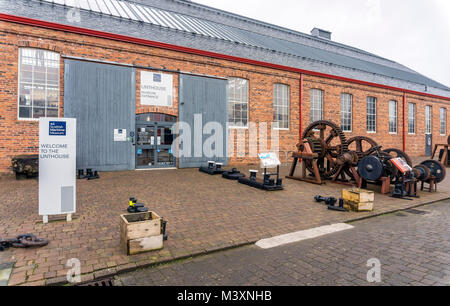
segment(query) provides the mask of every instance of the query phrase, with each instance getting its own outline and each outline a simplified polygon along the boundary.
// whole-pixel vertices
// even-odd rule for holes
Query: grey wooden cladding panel
[[[228,153],[228,133],[227,129],[228,117],[227,84],[227,80],[218,79],[181,74],[180,77],[180,86],[179,121],[184,122],[189,124],[191,128],[191,145],[192,143],[191,157],[179,157],[179,168],[190,168],[199,167],[205,164],[210,160],[223,163],[224,165],[228,164],[227,151]],[[207,157],[204,153],[199,157],[195,157],[194,146],[202,148],[205,140],[212,135],[203,135],[201,141],[195,144],[194,132],[200,130],[209,122],[217,122],[222,125],[223,133],[223,157]],[[202,125],[194,126],[194,117],[198,114],[202,114]]]
[[[128,137],[131,131],[135,131],[135,69],[131,68],[73,60],[65,60],[64,103],[64,117],[77,118],[77,169],[91,168],[102,171],[130,170],[135,168],[135,161],[134,148],[131,142],[114,142],[114,129],[126,129]]]

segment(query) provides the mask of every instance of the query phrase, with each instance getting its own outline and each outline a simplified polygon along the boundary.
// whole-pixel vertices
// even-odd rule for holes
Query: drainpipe
[[[303,94],[303,73],[301,73],[300,76],[300,82],[299,102],[299,143],[301,143],[303,139],[302,140],[303,130],[303,112],[302,108]]]
[[[403,96],[403,151],[406,152],[406,94],[404,91]]]

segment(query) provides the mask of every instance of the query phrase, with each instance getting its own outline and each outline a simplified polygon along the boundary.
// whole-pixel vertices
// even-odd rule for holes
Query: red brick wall
[[[18,82],[18,51],[21,46],[28,46],[56,51],[62,55],[79,57],[137,65],[171,69],[186,72],[227,77],[241,77],[249,80],[249,120],[256,123],[273,121],[273,83],[282,83],[290,86],[290,130],[280,132],[280,155],[282,160],[286,161],[298,142],[299,136],[299,102],[300,78],[299,74],[244,64],[125,43],[4,22],[0,23],[0,173],[10,172],[10,161],[12,156],[25,153],[38,152],[38,122],[17,120]],[[347,135],[365,135],[373,138],[386,147],[402,148],[402,93],[305,75],[303,94],[303,129],[309,124],[310,100],[310,88],[318,88],[324,90],[324,118],[340,124],[340,94],[343,92],[353,94],[353,131]],[[423,155],[425,139],[424,109],[426,104],[433,104],[433,139],[434,143],[446,141],[446,137],[441,137],[439,131],[439,109],[442,105],[450,109],[449,102],[423,97],[408,95],[406,100],[417,103],[417,131],[415,136],[407,135],[407,152],[413,155]],[[174,105],[169,108],[140,106],[140,69],[137,69],[136,82],[137,88],[136,93],[137,113],[160,112],[178,116],[178,96],[174,95]],[[377,134],[366,134],[366,98],[369,94],[377,98]],[[398,134],[393,136],[388,133],[388,103],[392,98],[398,102]],[[61,56],[60,83],[60,115],[63,116],[64,98],[64,64]],[[231,163],[256,162],[256,158],[231,158]],[[174,76],[174,87],[178,93],[178,78]],[[236,149],[237,145],[236,139],[230,138]],[[246,153],[250,149],[246,140]],[[250,131],[244,130],[247,136]]]

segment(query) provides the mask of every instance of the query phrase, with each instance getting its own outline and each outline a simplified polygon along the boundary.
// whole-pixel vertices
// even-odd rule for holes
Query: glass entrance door
[[[174,140],[174,136],[172,133],[172,128],[173,122],[152,122],[149,120],[145,123],[141,121],[137,120],[136,131],[136,166],[138,169],[147,168],[167,168],[176,167],[176,160],[172,150],[172,145]]]

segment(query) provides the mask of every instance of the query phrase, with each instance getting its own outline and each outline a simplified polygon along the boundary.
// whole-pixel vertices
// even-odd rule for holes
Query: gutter
[[[23,17],[0,13],[0,21],[4,21],[54,30],[58,30],[66,32],[113,40],[123,42],[136,44],[189,54],[203,56],[257,66],[290,72],[325,78],[352,83],[362,85],[396,91],[422,96],[450,101],[450,97],[447,97],[411,90],[375,83],[349,78],[307,70],[260,61],[228,55],[197,49],[143,39],[84,28],[61,24]]]

